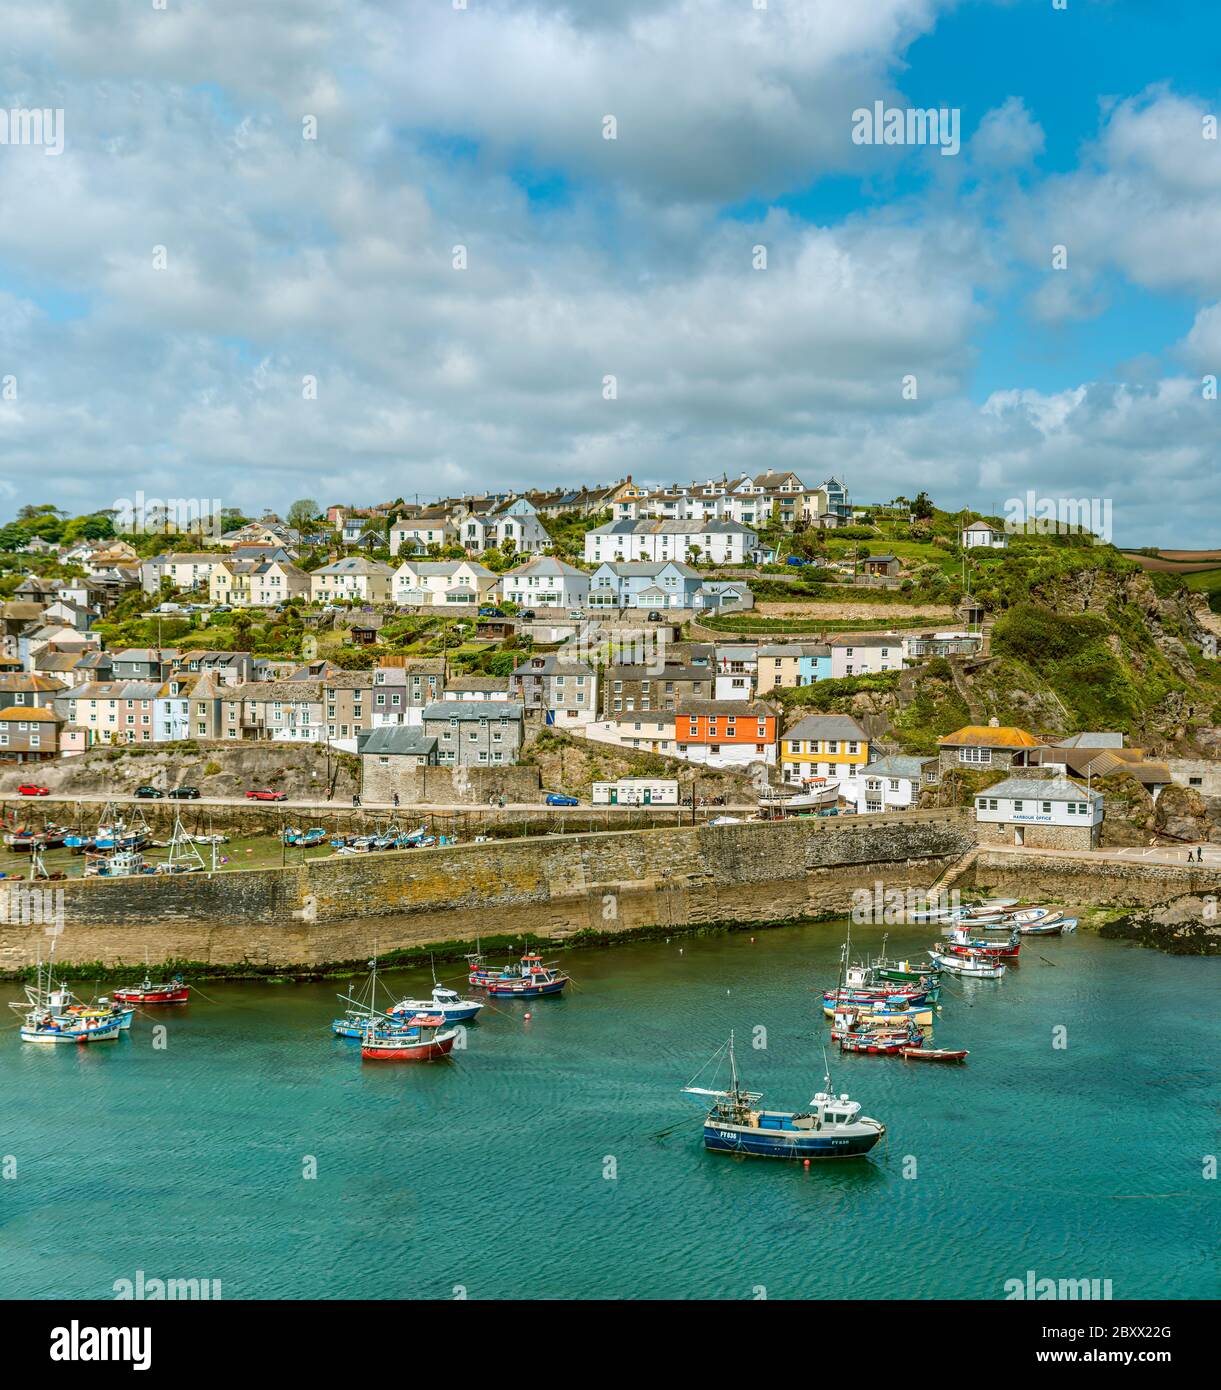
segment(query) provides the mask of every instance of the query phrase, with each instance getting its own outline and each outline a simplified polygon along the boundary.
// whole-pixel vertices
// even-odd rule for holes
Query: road
[[[241,797],[201,797],[197,799],[139,798],[132,795],[53,793],[47,797],[29,797],[0,792],[0,805],[35,808],[42,804],[65,802],[102,806],[106,804],[167,805],[186,807],[226,807],[239,806],[322,811],[335,810],[367,809],[449,813],[500,810],[517,812],[572,813],[576,814],[609,813],[648,810],[669,812],[690,811],[690,807],[656,804],[648,806],[616,806],[583,804],[573,807],[548,805],[544,802],[530,803],[507,803],[503,806],[480,803],[404,803],[396,808],[391,803],[362,800],[359,807],[353,808],[350,799],[337,798],[330,801],[292,798],[278,802],[260,802]],[[758,807],[752,803],[726,806],[701,804],[701,813],[724,814],[736,812],[756,813]]]
[[[1200,845],[1137,847],[1117,847],[1104,849],[1084,850],[992,845],[980,846],[987,853],[996,852],[1018,856],[1063,857],[1078,860],[1086,859],[1117,863],[1144,863],[1183,867],[1188,867],[1187,854],[1203,849],[1203,861],[1194,867],[1221,869],[1221,845],[1205,843]]]

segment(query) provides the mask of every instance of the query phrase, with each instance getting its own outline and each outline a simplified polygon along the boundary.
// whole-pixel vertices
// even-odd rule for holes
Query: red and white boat
[[[416,1014],[403,1026],[391,1026],[381,1022],[366,1030],[361,1040],[361,1055],[364,1059],[395,1061],[432,1061],[445,1057],[452,1051],[459,1032],[458,1028],[447,1028],[445,1018],[438,1014]]]
[[[143,981],[138,985],[113,990],[113,998],[122,1002],[141,1006],[179,1004],[188,1002],[190,987],[185,983],[180,975],[175,975],[169,982],[155,983],[146,975]]]

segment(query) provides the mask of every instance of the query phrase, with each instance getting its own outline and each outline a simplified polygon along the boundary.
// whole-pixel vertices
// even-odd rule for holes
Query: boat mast
[[[734,1035],[732,1029],[729,1040],[729,1058],[731,1070],[731,1092],[736,1098],[738,1090],[738,1081],[736,1069],[736,1060],[734,1048]]]

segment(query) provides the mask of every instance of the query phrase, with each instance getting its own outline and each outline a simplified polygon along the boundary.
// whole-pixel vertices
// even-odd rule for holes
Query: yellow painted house
[[[256,565],[253,561],[225,559],[214,566],[209,581],[209,596],[214,603],[225,604],[235,607],[245,607],[251,604],[251,582]]]
[[[803,719],[782,735],[780,746],[780,762],[783,781],[797,785],[808,779],[821,778],[841,783],[855,779],[868,763],[870,754],[869,740],[863,728],[852,717],[840,715],[812,715]]]

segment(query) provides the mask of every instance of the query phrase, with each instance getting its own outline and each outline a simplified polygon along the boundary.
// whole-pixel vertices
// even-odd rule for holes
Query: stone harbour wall
[[[1162,903],[1183,893],[1196,893],[1204,896],[1221,894],[1221,869],[1208,865],[1176,865],[1117,860],[1085,854],[1079,856],[1026,854],[1008,854],[981,847],[963,880],[954,883],[960,890],[969,885],[986,886],[990,892],[1036,902],[1045,899],[1070,907],[1128,907]]]
[[[117,966],[172,959],[220,965],[312,968],[367,958],[375,943],[380,952],[515,933],[552,941],[583,931],[611,932],[717,923],[782,920],[849,910],[853,891],[881,881],[891,888],[927,888],[974,845],[973,826],[962,811],[928,811],[869,817],[587,833],[318,860],[280,868],[172,877],[78,881],[46,885],[46,891],[62,890],[62,929],[56,936],[56,960]],[[0,902],[0,971],[14,972],[47,954],[47,925],[18,919]]]

